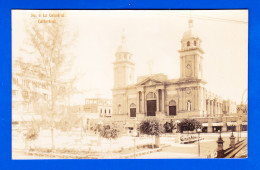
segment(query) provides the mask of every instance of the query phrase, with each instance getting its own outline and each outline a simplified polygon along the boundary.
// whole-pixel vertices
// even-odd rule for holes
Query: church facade
[[[128,51],[126,43],[126,38],[122,35],[122,42],[115,55],[114,70],[114,87],[112,91],[113,93],[113,117],[134,118],[142,118],[148,116],[155,116],[159,118],[170,118],[209,117],[220,117],[223,113],[223,98],[210,92],[205,88],[206,82],[203,78],[203,56],[204,52],[201,47],[202,41],[193,29],[193,19],[188,20],[189,27],[183,34],[181,41],[181,49],[178,51],[180,56],[180,77],[177,79],[168,79],[167,75],[161,74],[155,74],[143,76],[137,78],[137,83],[135,83],[134,78],[135,64],[132,58],[132,54]]]

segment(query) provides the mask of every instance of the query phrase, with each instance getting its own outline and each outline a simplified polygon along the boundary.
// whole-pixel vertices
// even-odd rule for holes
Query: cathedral
[[[177,79],[168,79],[167,75],[161,74],[155,74],[137,77],[137,83],[135,83],[134,78],[135,64],[133,60],[132,55],[127,48],[125,36],[122,36],[122,41],[115,54],[114,71],[114,87],[112,91],[113,93],[113,117],[132,118],[142,118],[148,116],[155,116],[159,118],[187,118],[220,117],[223,113],[223,99],[219,96],[210,92],[205,88],[206,82],[203,78],[203,56],[204,52],[201,46],[202,41],[193,28],[193,20],[189,18],[188,25],[188,29],[183,34],[181,41],[181,49],[179,50],[180,64],[180,77]]]

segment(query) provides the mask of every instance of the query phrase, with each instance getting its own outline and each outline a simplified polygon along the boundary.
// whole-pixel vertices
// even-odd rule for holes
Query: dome
[[[193,27],[193,21],[191,18],[189,21],[189,29],[183,33],[182,40],[185,40],[194,38],[198,38],[198,34],[196,32]]]

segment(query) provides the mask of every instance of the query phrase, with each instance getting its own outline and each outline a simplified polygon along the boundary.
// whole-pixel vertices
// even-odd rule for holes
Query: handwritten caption
[[[57,18],[64,17],[64,13],[41,13],[35,14],[37,13],[31,13],[31,17],[33,18],[37,18],[37,22],[40,23],[55,23],[57,22]]]

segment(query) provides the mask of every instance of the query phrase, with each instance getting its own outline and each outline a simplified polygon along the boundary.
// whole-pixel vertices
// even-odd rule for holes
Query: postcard
[[[190,158],[203,159],[226,158],[247,158],[248,154],[248,49],[248,10],[12,10],[12,159],[161,159]]]

